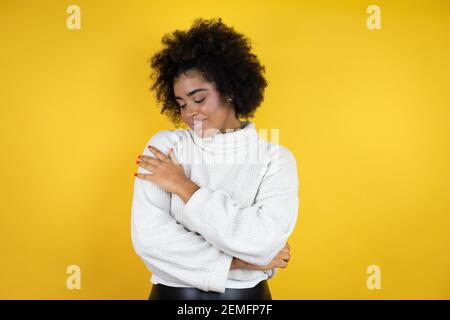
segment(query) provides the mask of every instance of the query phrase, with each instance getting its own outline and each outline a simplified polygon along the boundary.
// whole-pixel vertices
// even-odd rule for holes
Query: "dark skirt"
[[[209,291],[204,291],[197,288],[174,287],[161,284],[157,284],[153,285],[149,298],[149,300],[272,300],[270,289],[267,280],[263,280],[254,287],[237,289],[231,288],[226,288],[224,293]]]

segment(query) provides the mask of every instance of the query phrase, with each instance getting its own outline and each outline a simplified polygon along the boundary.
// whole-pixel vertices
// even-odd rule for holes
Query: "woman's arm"
[[[239,268],[255,270],[265,270],[263,271],[271,270],[274,275],[276,268],[286,268],[290,259],[290,247],[288,243],[286,243],[285,247],[278,253],[276,257],[272,259],[272,260],[268,265],[264,266],[259,266],[248,263],[238,258],[234,257],[233,258],[230,269],[234,269]]]
[[[131,233],[133,245],[137,253],[151,272],[162,278],[179,282],[199,288],[205,291],[211,291],[224,292],[225,286],[232,260],[232,256],[225,253],[213,246],[200,235],[186,229],[170,215],[171,194],[165,191],[152,182],[136,178],[134,184],[134,190],[132,204]],[[169,132],[161,131],[151,138],[149,143],[166,152],[170,145]],[[145,147],[144,155],[154,156]],[[148,173],[146,169],[139,167],[137,172]]]
[[[278,150],[271,150],[279,153],[273,159],[260,185],[254,205],[247,207],[241,207],[239,203],[233,199],[227,191],[222,189],[214,190],[206,186],[202,186],[194,192],[185,205],[181,221],[188,229],[199,233],[215,247],[232,256],[254,265],[263,266],[269,264],[272,260],[285,245],[294,228],[297,218],[299,204],[298,193],[298,181],[296,161],[292,153],[280,145]]]

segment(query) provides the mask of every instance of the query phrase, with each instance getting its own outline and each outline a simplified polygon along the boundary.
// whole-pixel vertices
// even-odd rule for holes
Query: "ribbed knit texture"
[[[155,157],[146,146],[153,145],[167,155],[170,147],[174,147],[175,155],[183,167],[187,176],[200,187],[185,204],[177,195],[168,193],[152,182],[135,177],[132,205],[131,234],[134,248],[152,274],[151,282],[180,287],[195,287],[205,291],[225,292],[225,288],[250,288],[263,280],[273,278],[277,269],[266,270],[230,269],[232,256],[259,266],[267,265],[285,245],[296,224],[299,206],[297,165],[293,155],[286,147],[264,140],[258,135],[253,122],[247,121],[242,129],[224,133],[218,132],[211,137],[201,138],[190,129],[162,130],[155,134],[144,148],[143,154]],[[139,166],[138,173],[150,173],[145,169]]]

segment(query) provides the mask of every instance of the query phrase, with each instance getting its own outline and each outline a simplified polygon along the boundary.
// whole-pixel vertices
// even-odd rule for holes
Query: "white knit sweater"
[[[273,278],[277,268],[269,270],[229,269],[233,257],[260,266],[267,265],[285,245],[296,224],[299,205],[297,165],[293,155],[286,147],[267,141],[258,135],[253,122],[247,121],[242,129],[224,133],[219,132],[211,137],[201,138],[191,129],[162,130],[156,133],[144,148],[143,155],[154,156],[146,146],[153,145],[167,155],[170,147],[174,147],[175,155],[183,167],[187,176],[200,187],[185,204],[178,196],[167,192],[154,183],[135,177],[132,205],[131,236],[134,248],[152,274],[151,282],[178,287],[195,287],[205,291],[225,292],[225,288],[250,288],[265,279]],[[145,169],[139,166],[138,173],[150,173]]]

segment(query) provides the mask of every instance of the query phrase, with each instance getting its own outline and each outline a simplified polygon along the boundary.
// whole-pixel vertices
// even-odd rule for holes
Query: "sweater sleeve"
[[[199,234],[188,230],[170,215],[171,194],[149,181],[135,177],[132,205],[131,226],[131,236],[134,249],[149,270],[161,278],[195,287],[205,291],[214,291],[223,293],[225,289],[225,284],[233,257],[214,247]],[[159,132],[150,139],[149,144],[153,145],[166,155],[171,145],[169,130],[164,130]],[[154,157],[153,153],[146,146],[142,154]],[[139,166],[138,173],[149,173],[149,171]]]
[[[227,191],[222,189],[212,189],[207,186],[201,186],[185,204],[181,221],[188,229],[198,232],[215,247],[234,257],[255,265],[262,266],[269,264],[272,260],[285,245],[287,240],[294,228],[297,218],[299,205],[298,190],[298,181],[296,161],[292,153],[286,148],[281,146],[273,157],[261,182],[253,205],[248,207],[241,207],[239,203],[233,199]],[[272,276],[277,270],[273,270]]]

